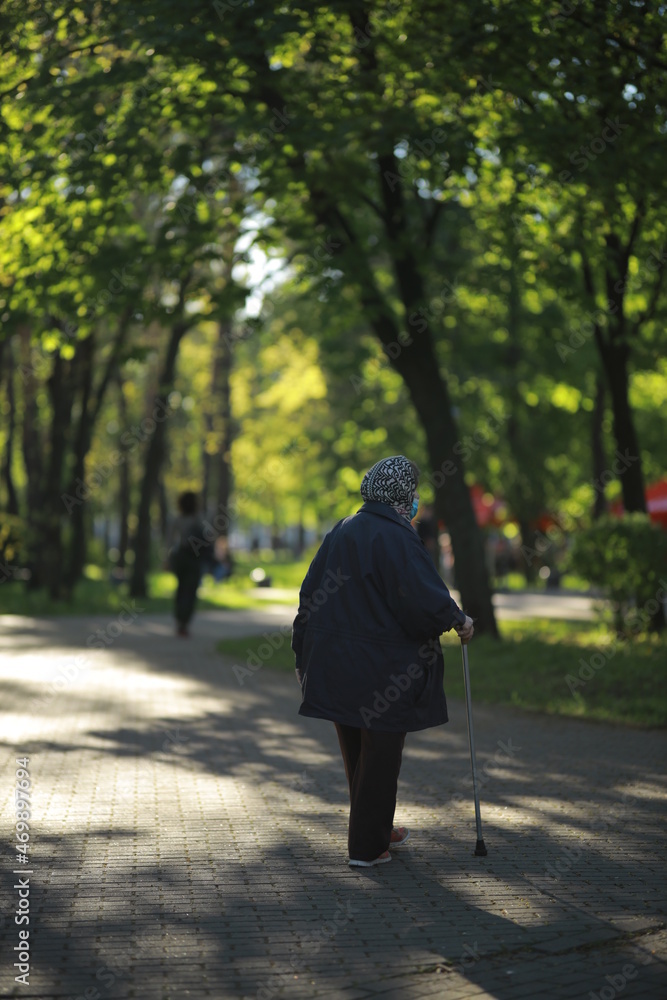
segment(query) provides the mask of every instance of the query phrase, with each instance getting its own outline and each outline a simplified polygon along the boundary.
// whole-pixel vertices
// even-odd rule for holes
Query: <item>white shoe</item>
[[[390,862],[392,859],[388,851],[386,851],[377,858],[371,861],[367,861],[350,859],[348,863],[350,866],[367,867],[371,867],[380,864]]]

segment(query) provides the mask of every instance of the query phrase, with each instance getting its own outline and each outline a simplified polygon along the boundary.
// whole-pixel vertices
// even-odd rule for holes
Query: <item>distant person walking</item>
[[[453,627],[462,638],[472,638],[474,624],[454,602],[411,522],[417,510],[419,469],[403,455],[382,459],[367,472],[361,483],[362,506],[355,514],[340,521],[327,534],[304,579],[292,639],[297,675],[302,687],[301,715],[330,720],[335,724],[350,791],[349,865],[366,867],[391,861],[389,850],[406,842],[410,833],[404,827],[393,828],[398,779],[406,733],[446,723],[447,711],[443,685],[444,664],[438,636]]]
[[[188,627],[194,612],[198,587],[202,573],[202,559],[211,551],[211,543],[205,541],[203,524],[198,514],[198,502],[195,492],[187,491],[180,495],[177,502],[179,513],[172,526],[170,536],[169,568],[176,575],[178,583],[176,592],[174,613],[176,621],[176,634],[181,637],[187,637],[189,633]]]

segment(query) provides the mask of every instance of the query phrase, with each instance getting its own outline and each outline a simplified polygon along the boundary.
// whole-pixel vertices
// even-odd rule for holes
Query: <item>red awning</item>
[[[663,478],[650,486],[646,488],[645,495],[647,510],[651,521],[667,529],[667,478]],[[621,516],[624,512],[624,508],[621,498],[611,504],[608,511],[615,516]]]
[[[496,525],[502,524],[505,520],[505,506],[503,502],[494,497],[483,489],[479,484],[474,484],[470,489],[470,494],[476,519],[479,526],[484,527],[491,524]]]
[[[651,520],[667,528],[667,479],[662,479],[647,488],[646,493],[647,509]]]

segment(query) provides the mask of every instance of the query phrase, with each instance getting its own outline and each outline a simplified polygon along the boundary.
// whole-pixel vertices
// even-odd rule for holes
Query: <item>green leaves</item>
[[[232,268],[239,237],[285,265],[286,286],[274,289],[258,323],[261,348],[239,347],[238,479],[267,459],[274,428],[283,448],[306,412],[313,444],[274,487],[281,518],[302,499],[311,519],[347,509],[348,485],[380,449],[409,450],[426,465],[426,437],[395,364],[409,358],[410,343],[432,342],[435,362],[448,381],[462,439],[503,413],[503,421],[466,462],[470,477],[508,498],[517,517],[528,519],[566,503],[590,480],[589,417],[601,339],[628,348],[628,379],[648,469],[658,471],[665,449],[646,399],[665,382],[656,362],[664,346],[665,173],[661,156],[666,113],[661,95],[663,16],[647,3],[598,5],[589,0],[553,8],[534,0],[511,5],[482,0],[443,6],[422,1],[301,5],[204,0],[65,5],[7,2],[0,76],[0,311],[6,337],[28,330],[44,363],[36,376],[47,403],[39,412],[45,427],[52,416],[45,387],[55,354],[74,360],[82,340],[95,333],[96,365],[110,356],[119,324],[129,322],[128,341],[118,359],[149,393],[152,356],[163,345],[183,279],[188,279],[184,321],[203,342],[184,356],[183,399],[206,396],[198,371],[211,364],[207,322],[239,321],[255,268]],[[196,411],[178,416],[189,442],[177,460],[195,476],[199,433]],[[256,368],[267,382],[252,397]],[[335,485],[329,498],[322,487],[329,476]],[[269,516],[259,501],[253,516]]]
[[[646,515],[634,514],[619,518],[603,517],[592,527],[577,536],[571,559],[573,570],[600,587],[613,603],[614,623],[617,633],[627,637],[651,629],[657,621],[662,620],[661,603],[665,596],[661,580],[667,560],[667,534],[659,527],[651,524]]]

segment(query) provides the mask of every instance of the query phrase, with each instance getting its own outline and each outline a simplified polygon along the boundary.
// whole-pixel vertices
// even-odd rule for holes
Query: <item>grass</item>
[[[512,706],[537,712],[644,727],[667,727],[667,637],[644,637],[617,644],[603,626],[590,622],[541,619],[500,622],[501,643],[480,635],[470,647],[471,683],[475,702]],[[295,605],[296,595],[314,553],[308,552],[297,562],[288,555],[263,550],[256,554],[242,553],[237,558],[234,577],[216,584],[207,576],[199,591],[199,610],[258,608],[267,602],[251,592],[250,569],[261,565],[271,577],[273,586],[293,590],[294,596],[270,600]],[[0,588],[0,613],[36,616],[110,614],[120,611],[123,602],[129,600],[127,585],[114,586],[100,567],[90,565],[71,602],[53,601],[43,592],[27,592],[23,584],[6,582]],[[170,572],[149,574],[149,597],[136,603],[148,612],[171,614],[176,581]],[[461,699],[464,695],[457,638],[447,633],[442,640],[445,651],[445,685],[447,693]],[[242,665],[263,641],[261,637],[224,640],[218,646],[219,651]],[[287,637],[264,663],[270,668],[294,672],[294,661]]]
[[[542,619],[501,621],[500,629],[503,641],[499,643],[481,635],[470,644],[469,659],[474,702],[509,706],[549,714],[646,728],[667,726],[667,691],[665,683],[667,660],[667,639],[654,636],[617,643],[602,626],[589,622]],[[464,698],[459,642],[453,634],[444,635],[442,643],[445,654],[445,689],[451,697]],[[220,653],[244,665],[250,651],[255,651],[265,641],[260,637],[222,640],[217,647]],[[263,661],[268,668],[294,672],[293,654],[286,636],[282,645]]]
[[[232,579],[243,579],[246,586],[250,571],[254,568],[260,566],[271,578],[272,586],[278,588],[291,588],[298,591],[305,576],[311,561],[316,551],[315,547],[310,550],[299,560],[294,560],[289,552],[281,553],[275,553],[271,550],[261,550],[256,554],[244,552],[235,554],[235,574]]]
[[[315,546],[308,549],[300,559],[295,560],[289,551],[275,552],[270,549],[262,549],[255,553],[243,552],[235,553],[235,572],[231,579],[216,584],[208,575],[199,590],[198,605],[201,609],[239,609],[265,606],[267,599],[274,603],[291,605],[296,603],[299,589],[316,550]],[[128,599],[128,585],[113,585],[109,579],[109,568],[91,564],[86,567],[84,578],[77,586],[72,601],[52,601],[44,592],[27,592],[23,583],[6,583],[0,589],[0,614],[18,614],[38,616],[78,615],[112,613],[120,611],[122,602]],[[167,572],[156,572],[149,574],[148,589],[150,596],[140,602],[141,606],[154,613],[171,613],[176,582],[174,576]],[[262,567],[271,579],[272,587],[284,590],[292,590],[291,594],[278,595],[255,589],[249,575],[255,567]],[[525,579],[519,574],[510,574],[498,582],[510,590],[525,590]],[[563,584],[585,588],[585,581],[565,577]],[[536,581],[536,589],[545,590],[544,581]]]
[[[493,585],[496,590],[523,591],[527,589],[525,576],[518,572],[511,572],[502,576],[493,578]],[[590,583],[582,577],[566,573],[561,578],[560,586],[562,590],[587,593],[590,589]],[[546,581],[538,577],[529,585],[529,591],[547,592]],[[558,594],[560,590],[556,589],[554,593]]]
[[[4,583],[0,588],[0,614],[15,614],[33,616],[85,615],[92,614],[111,614],[121,610],[122,603],[129,600],[127,584],[115,585],[103,576],[98,566],[86,567],[85,578],[76,586],[72,601],[54,601],[43,591],[29,592],[22,583]],[[202,610],[255,608],[265,606],[266,602],[247,592],[252,585],[247,575],[242,579],[236,578],[216,584],[207,576],[199,590],[197,607]],[[137,605],[149,612],[172,614],[176,580],[175,576],[167,571],[149,574],[148,583],[149,597],[136,600]]]
[[[292,596],[269,596],[272,603],[296,604],[299,589],[314,553],[314,548],[296,562],[288,551],[276,554],[271,550],[262,550],[255,554],[242,552],[235,556],[235,571],[231,578],[220,583],[215,582],[207,575],[198,591],[198,608],[203,610],[222,609],[233,610],[266,606],[266,600],[261,592],[252,593],[254,586],[249,576],[250,570],[260,565],[270,575],[273,587],[295,590]],[[128,601],[128,584],[114,585],[109,578],[109,570],[90,563],[85,569],[84,578],[76,587],[71,601],[54,601],[43,591],[28,592],[22,582],[6,582],[0,588],[0,614],[15,614],[35,616],[79,615],[113,613],[121,610],[122,601]],[[172,613],[176,580],[170,572],[153,572],[148,576],[148,597],[136,603],[152,613]]]
[[[537,712],[644,727],[667,727],[667,692],[665,682],[667,662],[667,638],[654,636],[617,643],[603,626],[590,622],[541,619],[500,622],[502,643],[480,636],[473,641],[470,652],[472,690],[475,702],[512,706]],[[308,552],[297,562],[288,555],[264,551],[238,554],[233,578],[216,584],[207,576],[199,591],[199,610],[255,608],[265,606],[266,601],[252,593],[249,571],[261,565],[271,577],[274,587],[294,590],[292,597],[270,599],[293,605],[313,553]],[[113,614],[129,599],[127,584],[114,586],[100,567],[90,565],[71,602],[53,601],[43,592],[27,592],[22,584],[6,582],[0,589],[0,614],[18,614],[35,616]],[[149,574],[149,597],[136,602],[148,612],[171,614],[176,581],[170,572]],[[442,640],[446,655],[445,687],[448,694],[462,699],[464,692],[457,637],[447,634]],[[221,641],[217,649],[240,664],[262,643],[261,637]],[[295,662],[286,637],[281,645],[264,663],[271,668],[293,672]]]

